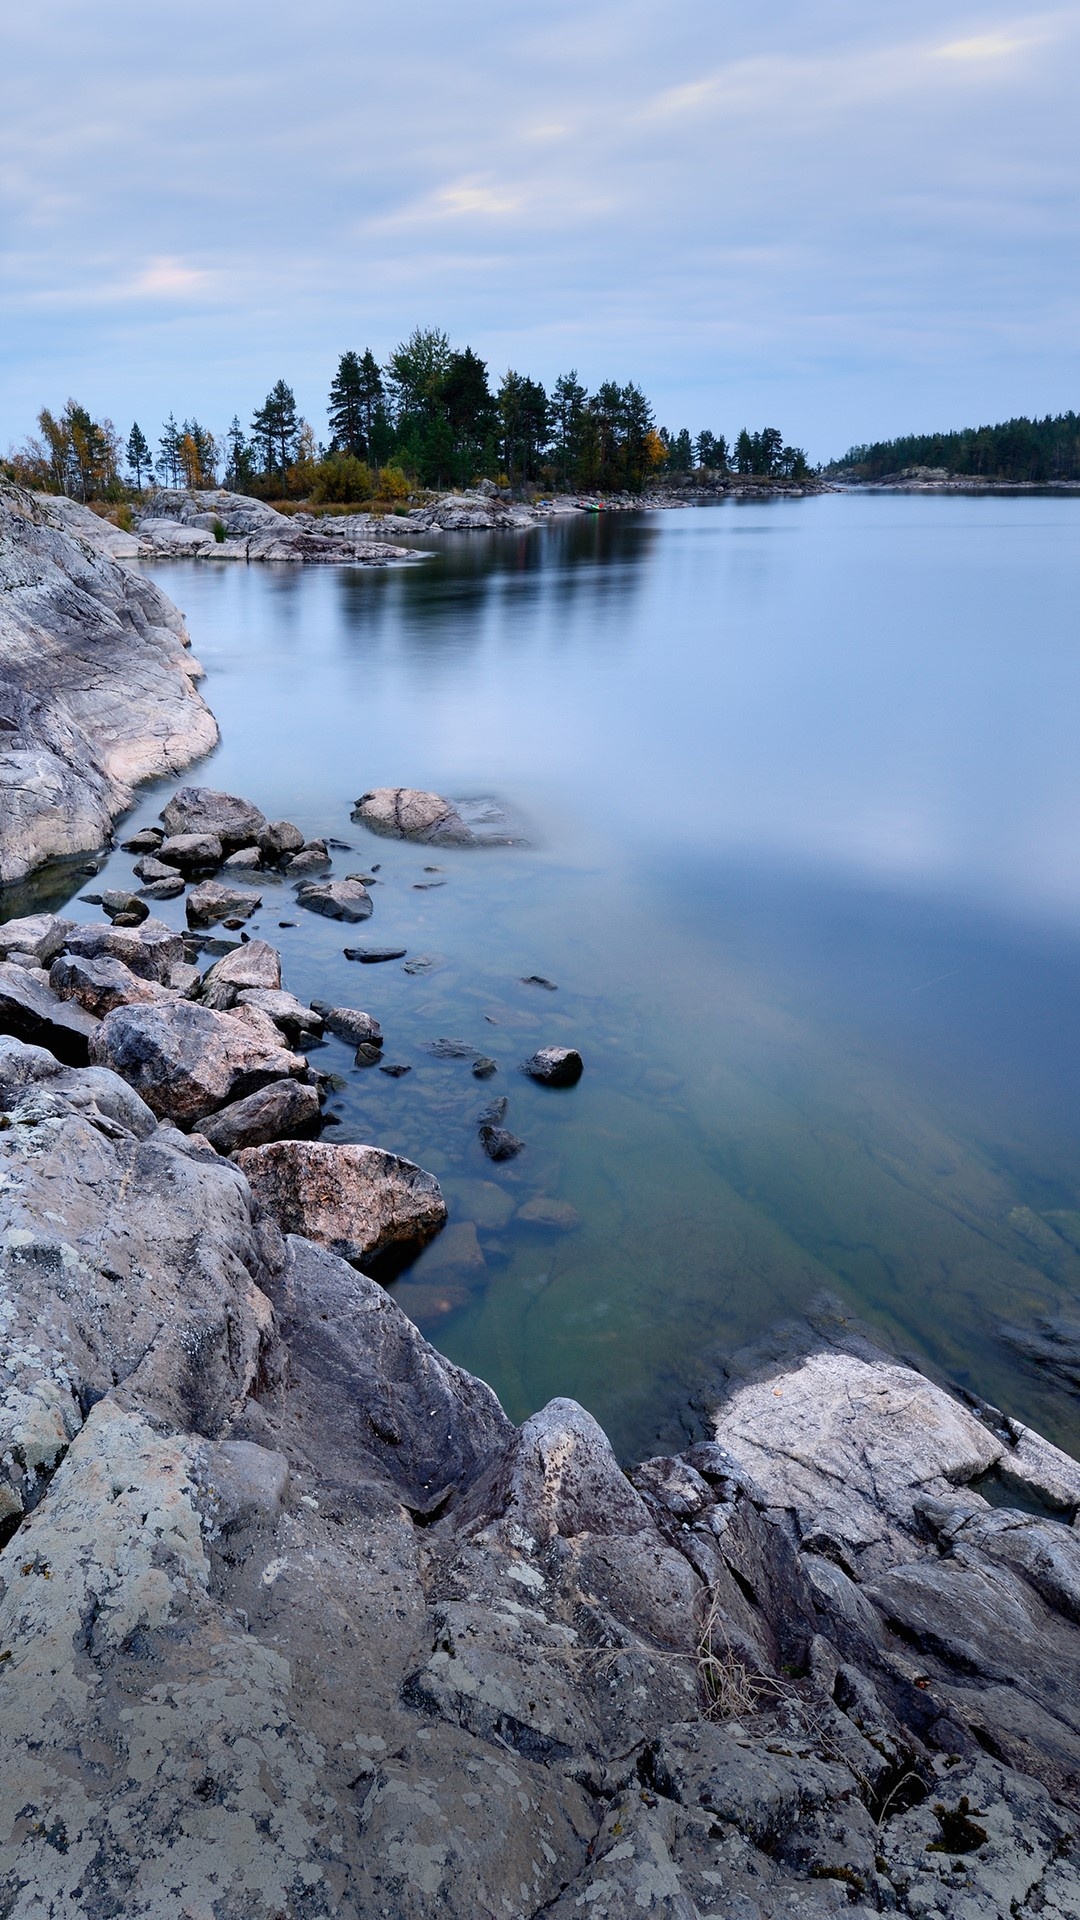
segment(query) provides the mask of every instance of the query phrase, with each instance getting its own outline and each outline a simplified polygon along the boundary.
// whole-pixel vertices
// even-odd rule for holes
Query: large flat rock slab
[[[0,481],[0,884],[19,879],[46,860],[95,850],[107,842],[114,819],[132,803],[136,782],[178,771],[216,744],[218,727],[193,683],[200,677],[180,614],[155,584],[112,556],[97,517],[71,503],[40,496]]]

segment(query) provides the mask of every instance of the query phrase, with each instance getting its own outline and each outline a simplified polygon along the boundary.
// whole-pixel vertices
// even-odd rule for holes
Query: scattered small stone
[[[392,1078],[400,1078],[411,1071],[411,1066],[406,1063],[385,1063],[380,1065],[380,1071]]]
[[[279,928],[294,928],[299,924],[290,920],[282,920],[278,922]]]
[[[480,1143],[488,1157],[495,1161],[503,1161],[517,1156],[525,1148],[525,1142],[517,1136],[502,1128],[491,1126],[482,1126],[479,1130]]]
[[[442,880],[437,880],[428,882],[414,883],[413,890],[431,890],[438,887],[444,886],[446,882]]]
[[[346,878],[356,881],[363,885],[379,884],[372,872],[355,872],[347,875]]]
[[[442,873],[447,871],[440,866],[434,865],[426,865],[423,870],[425,873]]]
[[[478,1116],[477,1123],[479,1127],[500,1125],[507,1113],[509,1102],[507,1096],[499,1096],[484,1107]]]
[[[405,962],[402,971],[413,976],[426,974],[438,964],[438,957],[433,955],[417,955]]]
[[[480,1055],[474,1060],[472,1068],[473,1076],[479,1079],[488,1079],[497,1072],[497,1063],[488,1056]]]
[[[407,953],[408,949],[384,948],[374,948],[344,948],[344,954],[347,959],[365,964],[376,964],[403,958]]]
[[[379,873],[381,870],[381,862],[379,863],[372,863],[372,873]]]
[[[79,896],[82,903],[98,906],[102,904],[103,895],[96,893],[92,893]]]
[[[325,843],[327,847],[340,851],[353,851],[351,844],[327,835]]]
[[[583,1072],[583,1061],[579,1052],[574,1049],[558,1047],[550,1047],[539,1050],[524,1063],[521,1069],[530,1077],[544,1084],[561,1087],[575,1084]]]
[[[243,919],[234,915],[224,920],[222,924],[229,930],[234,931],[239,930],[243,925]]]
[[[139,897],[155,900],[163,900],[177,898],[185,892],[186,882],[180,874],[176,873],[171,879],[160,879],[146,883],[139,890]]]
[[[156,852],[165,837],[163,829],[155,827],[149,827],[140,830],[130,838],[121,843],[122,851],[132,853]]]
[[[370,1042],[362,1042],[356,1049],[354,1060],[356,1066],[364,1068],[379,1064],[382,1057],[382,1051],[380,1047]]]
[[[549,991],[557,991],[557,985],[549,979],[538,974],[531,975],[522,977],[522,983],[534,985]]]
[[[469,1043],[445,1038],[439,1038],[425,1044],[426,1050],[436,1058],[445,1059],[464,1059],[476,1056],[476,1048]]]

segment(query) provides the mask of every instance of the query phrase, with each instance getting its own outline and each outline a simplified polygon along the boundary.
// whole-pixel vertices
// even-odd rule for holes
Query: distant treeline
[[[713,474],[802,479],[808,472],[806,456],[775,428],[740,432],[732,445],[721,433],[657,428],[652,406],[636,383],[603,382],[591,394],[572,370],[556,379],[549,393],[540,382],[509,369],[493,392],[486,364],[470,348],[454,349],[444,331],[418,328],[380,365],[371,350],[342,353],[327,399],[328,437],[323,444],[298,412],[294,392],[281,378],[244,426],[237,414],[226,432],[216,434],[192,416],[179,422],[171,413],[154,447],[137,422],[124,439],[108,419],[97,422],[74,400],[60,414],[42,409],[39,435],[8,455],[7,470],[26,484],[86,498],[122,499],[149,484],[195,488],[217,485],[271,499],[310,499],[318,505],[404,497],[417,488],[466,487],[485,477],[505,486],[578,491],[641,491],[661,475]]]
[[[945,469],[952,475],[1031,483],[1080,480],[1080,417],[1074,411],[1037,420],[1021,417],[1000,424],[940,434],[906,436],[889,441],[852,447],[842,460],[832,463],[825,472],[851,471],[860,478],[877,481],[914,467]]]

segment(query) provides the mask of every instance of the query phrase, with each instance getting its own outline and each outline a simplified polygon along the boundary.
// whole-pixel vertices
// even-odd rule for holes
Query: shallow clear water
[[[290,989],[367,1008],[384,1023],[387,1057],[413,1065],[402,1080],[352,1067],[350,1050],[332,1040],[314,1057],[342,1075],[335,1139],[370,1139],[415,1157],[443,1179],[454,1223],[475,1221],[484,1265],[452,1269],[438,1240],[394,1286],[398,1298],[449,1354],[491,1381],[514,1417],[563,1392],[588,1404],[627,1455],[680,1437],[716,1352],[741,1343],[829,1289],[892,1342],[1075,1447],[1079,1406],[1025,1367],[997,1330],[1073,1304],[1080,1289],[1080,803],[1079,505],[1069,499],[829,497],[585,521],[511,537],[448,536],[424,564],[380,572],[160,565],[154,575],[186,612],[223,744],[192,776],[352,845],[334,871],[381,869],[373,919],[352,930],[293,909],[290,889],[269,884],[252,928],[280,945]],[[357,794],[384,783],[499,796],[524,821],[528,848],[437,852],[375,839],[348,819]],[[534,1087],[516,1066],[545,1041],[580,1045],[587,1073],[572,1092]],[[475,1112],[500,1091],[527,1152],[501,1169],[485,1160],[475,1139]],[[368,941],[438,955],[426,977],[346,962],[342,947]],[[573,1203],[582,1224],[561,1235],[522,1226],[511,1211],[537,1191]],[[499,1076],[480,1086],[466,1061],[432,1059],[422,1044],[448,1034],[496,1057]],[[131,824],[153,819],[168,785],[144,795]],[[555,994],[520,983],[531,972],[557,981]],[[106,879],[129,875],[130,857],[114,854]]]

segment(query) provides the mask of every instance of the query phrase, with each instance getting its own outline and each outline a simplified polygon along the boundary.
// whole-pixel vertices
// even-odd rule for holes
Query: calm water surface
[[[270,883],[253,927],[280,946],[289,988],[366,1008],[384,1023],[387,1059],[412,1063],[402,1080],[357,1068],[334,1040],[313,1057],[341,1075],[334,1139],[371,1140],[419,1159],[443,1179],[454,1223],[476,1223],[469,1264],[450,1266],[438,1240],[395,1284],[396,1296],[448,1354],[490,1380],[515,1418],[560,1392],[582,1399],[627,1455],[680,1439],[715,1352],[744,1342],[829,1289],[888,1339],[1076,1447],[1079,1408],[1024,1366],[998,1330],[1072,1306],[1080,1289],[1080,764],[1079,503],[1049,498],[834,497],[581,521],[516,536],[447,536],[426,563],[384,572],[159,565],[153,574],[186,612],[223,744],[191,777],[250,796],[268,813],[352,843],[334,871],[381,868],[374,918],[354,930],[293,910],[290,889]],[[437,852],[374,839],[348,819],[356,795],[383,783],[499,797],[523,820],[529,848]],[[495,1091],[510,1095],[508,1123],[529,1142],[520,1160],[496,1169],[477,1146],[474,1114]],[[587,1073],[570,1093],[532,1086],[517,1063],[543,1042],[580,1045]],[[437,956],[427,976],[347,963],[341,949],[357,939]],[[535,1192],[571,1202],[582,1224],[564,1235],[523,1227],[512,1213]],[[499,1076],[480,1086],[466,1061],[432,1059],[423,1043],[446,1034],[495,1056]],[[143,797],[131,824],[152,820],[172,783]],[[557,981],[556,994],[520,983],[531,972]],[[130,857],[114,854],[107,878],[130,874]]]

